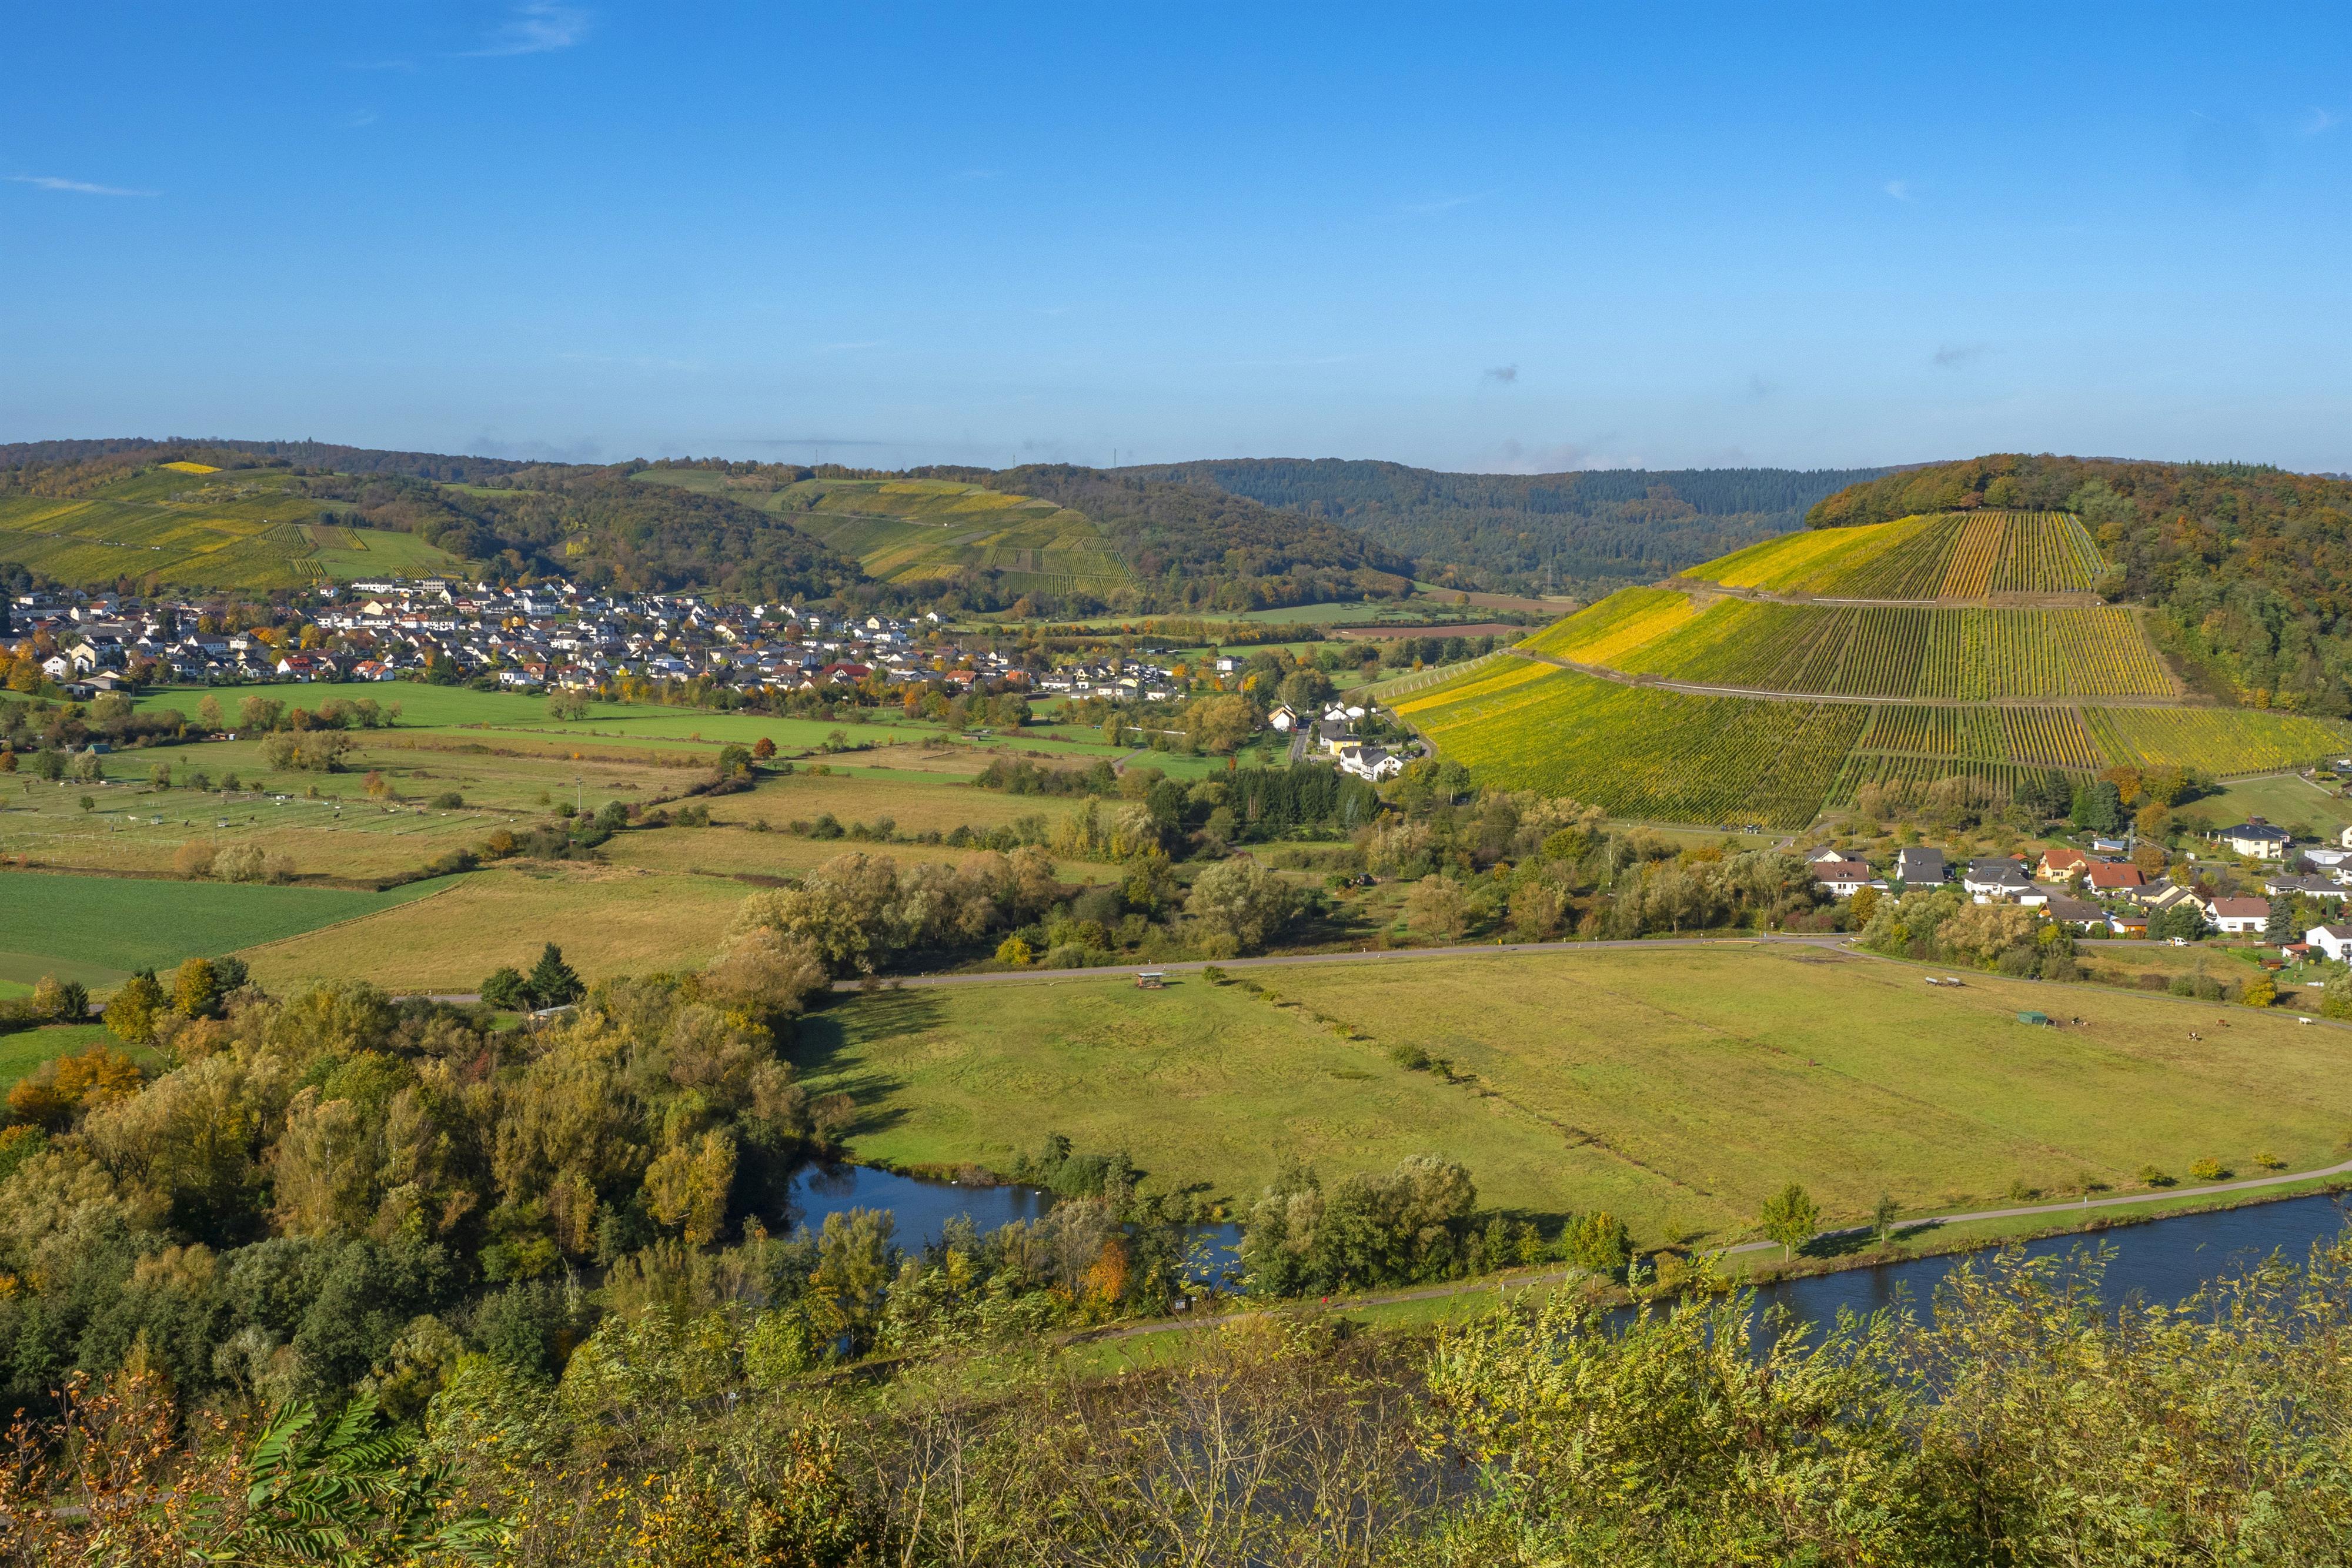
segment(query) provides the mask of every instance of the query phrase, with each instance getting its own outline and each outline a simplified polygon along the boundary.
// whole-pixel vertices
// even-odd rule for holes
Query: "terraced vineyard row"
[[[1972,778],[2014,798],[2029,785],[2053,770],[2025,764],[1995,761],[1942,758],[1857,751],[1842,766],[1823,803],[1828,808],[1852,806],[1864,786],[1900,784],[1924,787],[1948,778]]]
[[[1621,590],[1546,628],[1525,643],[1528,647],[1580,663],[1609,665],[1617,658],[1694,618],[1697,611],[1687,595],[1671,589],[1631,588]]]
[[[1991,593],[2083,592],[2093,587],[2103,564],[2095,543],[2078,519],[2067,513],[1984,511],[1926,516],[1885,523],[1780,536],[1685,572],[1687,577],[1771,591],[1858,599],[1919,600],[1979,598]]]
[[[1862,706],[1696,696],[1629,685],[1534,664],[1537,679],[1509,682],[1478,679],[1418,695],[1399,709],[1484,783],[1562,795],[1600,805],[1617,816],[1688,822],[1799,828],[1811,820],[1868,716]]]
[[[2090,708],[2084,716],[2101,748],[2117,762],[2144,767],[2177,766],[2220,777],[2288,769],[2344,754],[2352,742],[2343,724],[2294,715],[2249,709]]]
[[[1614,668],[1688,682],[1802,694],[1981,701],[1994,698],[2172,695],[2177,689],[2128,611],[2117,609],[2042,610],[1793,605],[1724,599],[1696,616],[1606,660]]]

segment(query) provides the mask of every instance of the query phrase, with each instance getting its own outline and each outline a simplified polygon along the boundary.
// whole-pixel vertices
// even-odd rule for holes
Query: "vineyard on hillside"
[[[2089,708],[2085,716],[2101,749],[2113,762],[2145,767],[2176,766],[2218,776],[2281,770],[2309,765],[2346,752],[2348,736],[2341,724],[2289,714],[2241,709],[2196,709],[2146,707]]]
[[[1685,577],[1769,591],[1856,599],[1920,601],[1981,598],[1991,593],[2088,592],[2103,566],[2095,545],[2078,519],[2067,513],[1980,511],[1923,516],[1892,522],[1784,535],[1688,570]]]
[[[2111,766],[2178,767],[2221,778],[2299,767],[2345,751],[2352,739],[2341,725],[2292,715],[2226,709],[1836,703],[1692,695],[1620,683],[1507,656],[1400,697],[1396,709],[1483,784],[1570,796],[1628,818],[1717,825],[1803,826],[1826,807],[1850,806],[1865,785],[1926,785],[1945,778],[1969,778],[2007,795],[2048,790]]]
[[[2168,696],[2179,691],[2129,611],[2120,609],[2036,610],[1889,606],[1838,607],[1722,599],[1703,612],[1607,660],[1612,667],[1689,683],[1801,694],[1980,701],[1999,698]]]
[[[1558,622],[1525,642],[1524,646],[1579,663],[1609,665],[1617,658],[1691,620],[1698,612],[1688,595],[1672,589],[1625,588]]]
[[[2352,748],[2352,731],[2338,724],[2278,712],[2116,704],[2120,698],[2178,702],[2182,693],[2132,610],[2090,603],[2061,608],[1948,603],[2000,594],[2082,592],[2104,566],[2081,522],[2065,513],[1975,511],[1781,536],[1689,571],[1686,583],[1619,591],[1521,643],[1520,669],[1500,662],[1412,695],[1399,711],[1483,782],[1570,795],[1628,817],[1710,824],[1801,825],[1873,786],[1907,795],[1944,779],[1975,780],[1979,800],[2066,799],[2078,779],[2115,766],[2176,767],[2221,779],[2300,767]],[[1711,694],[1609,680],[1539,663],[1542,656],[1686,685],[1733,689]],[[1709,584],[1911,603],[1783,602],[1712,591]]]
[[[1538,678],[1500,685],[1498,679],[1476,679],[1416,695],[1400,705],[1400,712],[1485,784],[1538,790],[1596,804],[1622,818],[1795,829],[1811,821],[1869,715],[1863,706],[1697,696],[1654,690],[1533,664]]]

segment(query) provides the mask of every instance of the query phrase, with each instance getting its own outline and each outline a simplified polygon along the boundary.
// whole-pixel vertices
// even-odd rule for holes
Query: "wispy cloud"
[[[870,350],[885,346],[887,340],[864,340],[842,341],[814,346],[811,351],[822,354],[850,352]]]
[[[2323,108],[2314,107],[2307,113],[2299,129],[2302,135],[2308,137],[2323,134],[2342,122],[2343,116]]]
[[[1515,364],[1487,368],[1483,373],[1484,380],[1503,384],[1515,383],[1518,376],[1518,367]]]
[[[1881,188],[1886,195],[1898,201],[1909,202],[1912,198],[1910,189],[1907,181],[1901,179],[1886,181]]]
[[[1003,172],[994,168],[969,168],[958,172],[954,177],[959,180],[971,181],[983,181],[1000,178]]]
[[[1483,201],[1496,193],[1492,190],[1464,194],[1454,195],[1416,203],[1403,204],[1398,209],[1402,214],[1418,216],[1435,214]]]
[[[1779,389],[1777,384],[1768,381],[1762,374],[1757,373],[1750,376],[1747,389],[1748,395],[1751,400],[1763,401],[1776,394]]]
[[[9,182],[30,185],[39,189],[63,193],[114,197],[151,197],[161,193],[155,191],[116,187],[53,176],[19,175],[5,176]]]
[[[527,0],[494,32],[483,48],[465,52],[467,57],[502,57],[559,51],[578,44],[591,27],[587,11],[549,0]]]
[[[378,122],[379,116],[374,110],[358,110],[346,114],[340,122],[342,127],[348,129],[360,129]]]
[[[1947,344],[1938,348],[1932,357],[1935,366],[1945,369],[1957,369],[1974,362],[1990,352],[1990,345],[1981,342],[1965,344]]]

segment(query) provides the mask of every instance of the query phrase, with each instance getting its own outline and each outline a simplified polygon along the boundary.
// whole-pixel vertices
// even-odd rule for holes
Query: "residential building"
[[[2257,816],[2244,822],[2220,830],[2215,836],[2238,854],[2252,858],[2283,859],[2291,841],[2291,836]]]
[[[1940,884],[1948,879],[1948,872],[1943,849],[1931,847],[1911,847],[1897,851],[1895,878],[1907,887],[1922,887]]]
[[[2041,880],[2055,882],[2068,881],[2076,873],[2086,870],[2092,862],[2090,857],[2083,852],[2068,846],[2055,845],[2044,852],[2036,869],[2036,876]]]
[[[2342,962],[2352,953],[2352,925],[2326,925],[2309,929],[2305,935],[2305,940],[2311,949],[2324,954],[2328,959]]]
[[[1866,862],[1853,861],[1815,861],[1811,868],[1815,881],[1838,899],[1850,899],[1864,887],[1873,885],[1873,874]]]
[[[2223,935],[2262,935],[2266,928],[2271,912],[2268,901],[2249,897],[2216,897],[2205,904],[2208,920]]]
[[[2092,862],[2085,870],[2085,883],[2089,888],[2096,893],[2110,894],[2124,892],[2145,885],[2146,878],[2137,865],[2126,862]]]
[[[2044,911],[2053,921],[2086,929],[2106,925],[2109,918],[2105,912],[2096,905],[2064,894],[2052,893]]]
[[[1980,859],[1972,861],[1961,878],[1963,888],[1978,902],[2021,901],[2024,894],[2040,894],[2027,875],[2022,862],[2012,859]]]

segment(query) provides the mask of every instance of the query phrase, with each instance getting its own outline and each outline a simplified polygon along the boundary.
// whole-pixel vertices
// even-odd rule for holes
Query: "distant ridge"
[[[1213,460],[1139,466],[1118,472],[1212,486],[1275,507],[1340,522],[1422,565],[1441,584],[1526,592],[1653,580],[1800,526],[1806,510],[1829,494],[1889,472],[1884,468],[1812,470],[1739,468],[1660,471],[1607,468],[1529,476],[1445,473],[1381,461],[1278,458]]]

